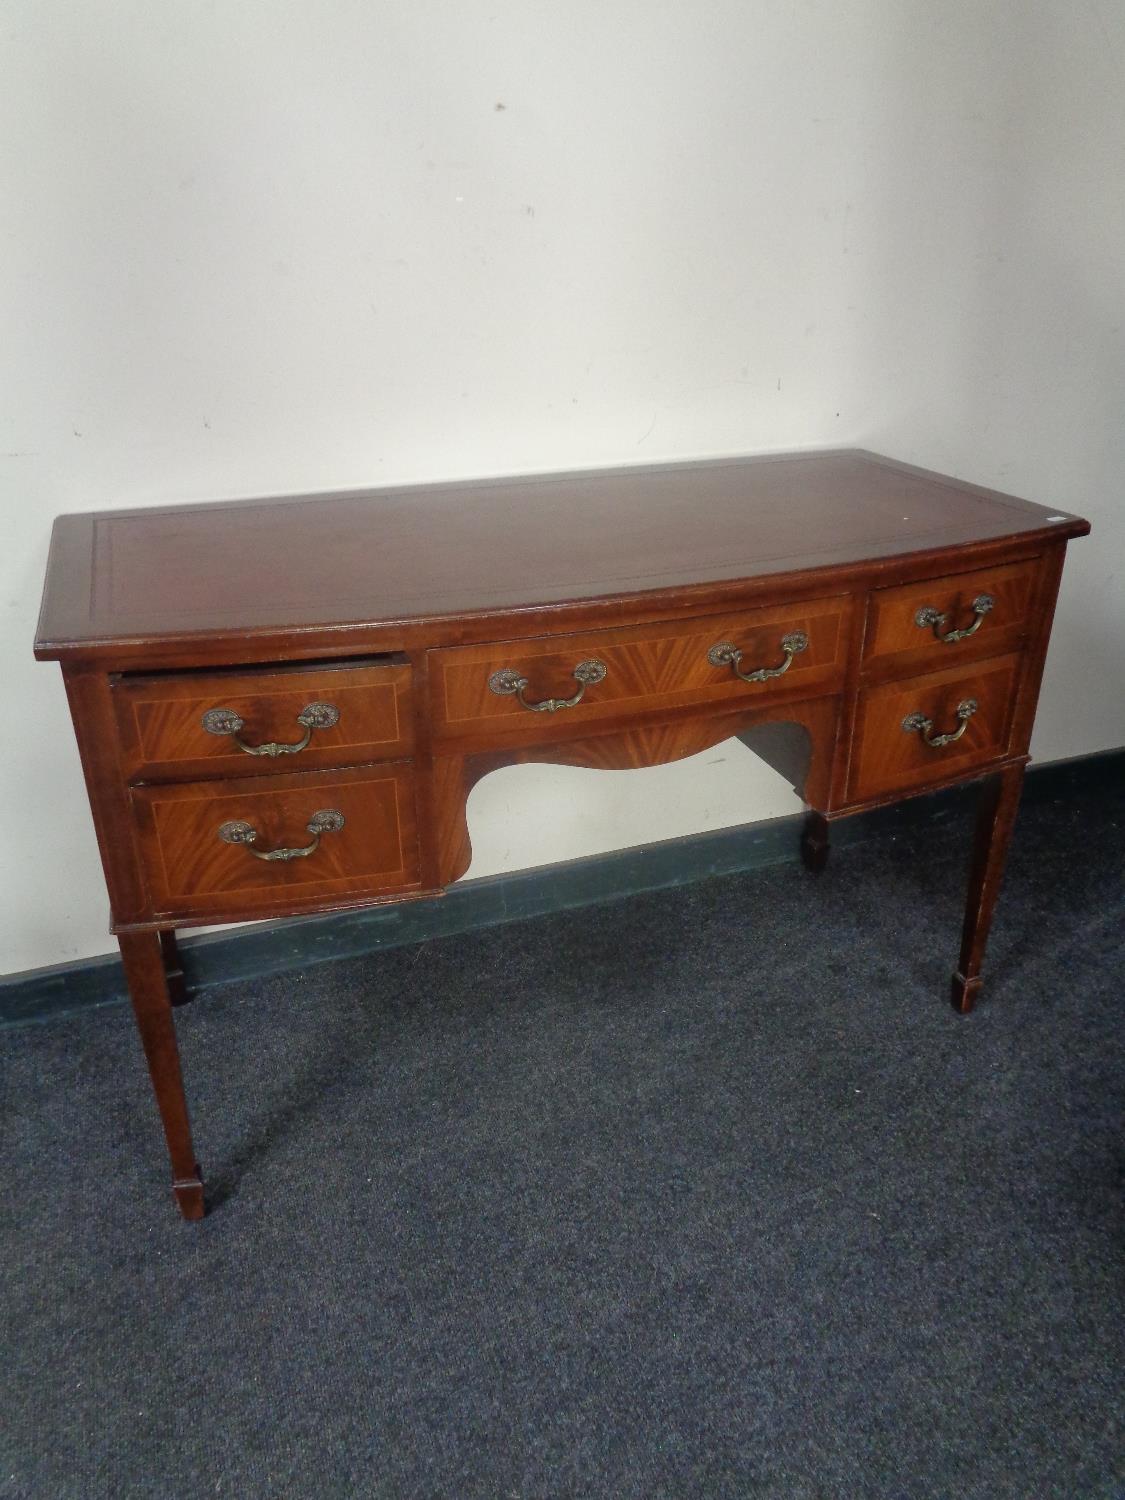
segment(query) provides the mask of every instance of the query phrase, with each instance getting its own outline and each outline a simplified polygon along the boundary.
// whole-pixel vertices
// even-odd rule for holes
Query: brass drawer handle
[[[345,820],[339,810],[325,809],[315,813],[306,825],[307,831],[313,834],[313,841],[308,845],[296,847],[286,847],[265,851],[253,847],[258,837],[258,833],[251,824],[244,821],[227,821],[218,830],[218,837],[227,844],[244,845],[255,858],[268,862],[285,861],[308,857],[316,851],[323,833],[338,831],[343,828]]]
[[[915,616],[915,623],[920,629],[932,628],[935,639],[948,644],[965,639],[976,633],[982,625],[985,615],[995,607],[995,601],[992,595],[982,593],[973,600],[971,605],[974,615],[973,621],[969,626],[942,634],[942,628],[949,616],[930,606],[925,606],[919,609]]]
[[[728,664],[736,676],[746,683],[759,683],[783,675],[791,665],[794,657],[808,648],[808,635],[802,631],[795,631],[784,636],[780,644],[785,658],[778,667],[762,667],[746,673],[741,670],[742,651],[729,642],[720,642],[711,647],[708,653],[708,662],[717,668]]]
[[[202,717],[202,726],[207,733],[219,736],[230,736],[241,751],[251,755],[275,758],[281,755],[297,754],[309,745],[313,730],[332,727],[339,721],[340,711],[333,705],[322,702],[315,702],[306,706],[296,718],[306,731],[300,740],[288,743],[268,742],[256,746],[248,744],[239,737],[245,721],[234,711],[226,708],[209,709]]]
[[[578,690],[573,696],[564,699],[548,698],[534,702],[527,699],[524,694],[530,680],[520,675],[515,669],[502,669],[490,675],[488,687],[496,695],[516,695],[520,704],[529,711],[554,713],[559,710],[576,706],[582,699],[587,686],[599,683],[607,676],[606,665],[595,658],[580,662],[574,669],[572,675],[579,684]]]
[[[960,722],[957,730],[937,735],[931,735],[934,721],[920,712],[911,713],[902,720],[902,730],[908,733],[919,732],[925,744],[936,749],[955,742],[964,735],[968,726],[968,720],[978,711],[978,702],[974,699],[965,699],[957,705],[956,716]]]

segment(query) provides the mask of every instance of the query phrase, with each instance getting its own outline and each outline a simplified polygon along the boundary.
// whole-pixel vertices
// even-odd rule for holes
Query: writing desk
[[[788,778],[808,806],[801,854],[813,870],[824,865],[832,819],[959,781],[983,780],[953,1005],[968,1012],[979,989],[982,957],[1018,802],[1066,542],[1089,531],[1085,520],[862,452],[842,451],[307,497],[63,516],[55,523],[35,654],[61,662],[131,998],[167,1140],[176,1199],[185,1218],[202,1217],[205,1197],[190,1130],[172,1014],[184,994],[174,935],[178,927],[326,911],[437,894],[466,871],[471,856],[464,806],[471,786],[492,768],[528,760],[617,769],[671,762],[738,735]]]

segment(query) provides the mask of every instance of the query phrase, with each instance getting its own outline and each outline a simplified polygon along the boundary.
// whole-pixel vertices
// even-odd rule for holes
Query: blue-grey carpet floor
[[[795,863],[211,992],[178,1015],[185,1071],[213,1212],[198,1226],[175,1217],[149,1087],[127,1008],[117,1007],[3,1034],[5,1188],[0,1243],[4,1288],[0,1495],[23,1500],[371,1497],[546,1500],[550,1497],[933,1497],[1086,1500],[1123,1494],[1122,992],[1125,987],[1125,796],[1029,806],[1021,816],[978,1012],[958,1019],[945,999],[959,934],[968,828],[963,824],[841,850],[818,879]]]

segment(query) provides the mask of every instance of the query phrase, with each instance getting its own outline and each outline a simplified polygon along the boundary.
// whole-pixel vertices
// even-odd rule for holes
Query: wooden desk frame
[[[61,661],[131,999],[171,1158],[174,1195],[184,1218],[201,1218],[205,1206],[180,1069],[172,1008],[185,999],[174,931],[190,925],[319,912],[439,893],[465,872],[472,857],[464,807],[473,784],[496,767],[533,760],[619,770],[677,760],[737,735],[790,780],[809,808],[800,852],[810,870],[823,868],[835,818],[967,780],[982,783],[963,934],[951,991],[955,1010],[969,1012],[980,990],[983,955],[1016,814],[1067,540],[1089,531],[1085,521],[869,455],[847,452],[410,491],[410,513],[381,495],[63,517],[56,523],[36,655]],[[392,601],[411,569],[428,574],[444,517],[480,516],[459,583],[457,555],[436,559],[447,600]],[[332,612],[321,574],[305,581],[301,567],[328,524],[345,594],[388,599],[386,608]],[[191,585],[222,569],[233,540],[261,539],[271,561],[232,598]],[[574,545],[576,585],[560,584],[547,560]],[[638,517],[653,516],[660,538],[630,545]],[[536,500],[570,499],[576,530]],[[730,533],[764,518],[755,541],[730,544]],[[513,590],[503,552],[529,575]],[[900,508],[911,535],[885,535]],[[292,597],[273,603],[281,579]],[[811,544],[793,552],[803,526]]]

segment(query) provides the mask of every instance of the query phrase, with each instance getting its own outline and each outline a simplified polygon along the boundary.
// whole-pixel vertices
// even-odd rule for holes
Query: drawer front
[[[865,661],[919,670],[944,667],[965,659],[997,655],[1016,648],[1027,633],[1041,573],[1041,559],[1034,559],[872,592],[870,599],[864,651]]]
[[[435,736],[448,740],[501,735],[524,739],[564,737],[602,721],[625,715],[726,700],[750,704],[775,697],[796,697],[836,687],[843,677],[851,599],[840,596],[796,605],[674,621],[639,627],[436,651],[430,656]],[[777,674],[749,683],[738,678],[729,659],[713,659],[712,653],[724,645],[742,653],[737,667],[748,675],[761,668]],[[556,709],[535,711],[526,705],[555,700]]]
[[[137,776],[252,775],[266,770],[277,773],[403,756],[411,748],[410,667],[403,661],[225,673],[177,673],[115,680],[114,692],[128,775]]]
[[[413,779],[411,765],[391,764],[331,772],[210,782],[138,787],[132,793],[153,913],[235,920],[281,908],[286,910],[406,889],[419,883],[419,870]],[[299,849],[310,852],[266,860],[254,854]]]
[[[1016,653],[871,688],[861,693],[849,784],[849,801],[857,801],[948,779],[1007,754],[1022,657]]]

